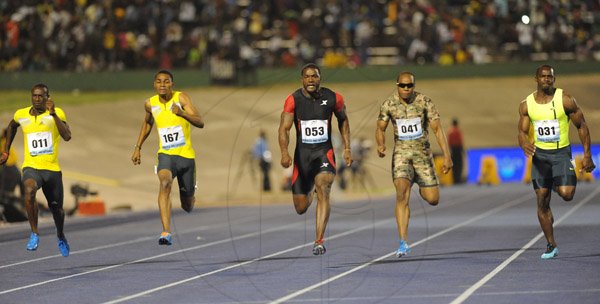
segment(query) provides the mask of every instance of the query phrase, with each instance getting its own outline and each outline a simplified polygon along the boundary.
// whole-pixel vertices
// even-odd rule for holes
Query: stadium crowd
[[[405,62],[451,64],[470,62],[480,63],[503,60],[529,60],[533,54],[569,54],[566,59],[600,60],[600,1],[593,0],[377,0],[189,0],[3,0],[0,6],[0,71],[42,71],[53,70],[90,71],[156,68],[206,67],[211,57],[235,61],[237,67],[262,66],[296,66],[322,58],[325,66],[340,66]],[[375,62],[375,47],[385,50],[389,61]]]

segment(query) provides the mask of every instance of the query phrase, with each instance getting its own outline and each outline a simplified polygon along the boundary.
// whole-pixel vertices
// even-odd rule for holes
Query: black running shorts
[[[294,166],[292,178],[292,194],[308,194],[314,188],[315,178],[320,172],[330,172],[334,174],[336,173],[335,157],[332,149],[304,149],[300,148],[296,150],[294,157]]]
[[[547,150],[537,148],[532,159],[531,176],[534,189],[546,188],[550,189],[556,186],[575,186],[577,181],[574,163],[572,159],[571,149],[570,145],[559,149]]]
[[[64,197],[64,192],[62,178],[62,172],[58,171],[40,170],[29,167],[24,167],[22,177],[23,182],[31,179],[36,181],[37,189],[41,188],[47,201],[48,207],[51,208],[55,207],[62,208]]]
[[[158,156],[158,161],[157,172],[164,169],[171,171],[173,178],[177,178],[180,193],[180,197],[193,197],[195,192],[196,184],[196,173],[195,160],[174,155],[170,155],[159,153]]]

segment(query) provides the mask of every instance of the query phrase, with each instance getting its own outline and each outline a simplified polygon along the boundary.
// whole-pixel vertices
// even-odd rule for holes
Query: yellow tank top
[[[58,156],[60,139],[60,135],[56,126],[53,118],[48,111],[36,116],[30,114],[31,106],[17,110],[13,118],[15,122],[19,124],[22,128],[24,136],[24,159],[22,167],[28,167],[39,170],[60,171],[60,167],[58,161]],[[60,120],[66,122],[66,116],[62,109],[55,107],[55,111]]]
[[[562,148],[569,145],[569,118],[564,110],[563,101],[563,89],[557,88],[551,102],[544,104],[540,104],[535,101],[534,93],[530,94],[526,99],[528,110],[528,114],[533,125],[534,145],[539,148],[549,150]]]
[[[165,103],[160,102],[160,97],[156,95],[150,98],[151,111],[156,124],[159,137],[159,148],[158,153],[170,155],[175,155],[191,159],[195,158],[195,152],[192,147],[190,134],[191,130],[190,124],[187,120],[172,113],[171,109],[174,105],[182,108],[179,102],[180,91],[174,91],[171,99]]]

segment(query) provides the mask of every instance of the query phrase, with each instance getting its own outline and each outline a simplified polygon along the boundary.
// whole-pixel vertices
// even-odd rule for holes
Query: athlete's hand
[[[134,165],[138,165],[141,164],[141,158],[140,149],[137,147],[135,147],[131,159]]]
[[[350,167],[353,162],[353,160],[351,154],[351,150],[349,149],[344,149],[343,156],[344,159],[346,164],[346,167]]]
[[[7,152],[2,152],[0,156],[0,165],[1,165],[5,164],[8,159],[9,155]]]
[[[443,174],[447,174],[453,167],[453,163],[450,157],[445,157],[444,160],[443,164],[441,169],[442,169]]]
[[[55,105],[54,103],[50,97],[48,97],[46,101],[46,107],[50,114],[50,115],[54,115],[55,113]]]
[[[536,146],[529,142],[526,142],[522,144],[521,147],[525,154],[530,157],[534,155],[535,154]]]
[[[171,108],[171,112],[176,115],[178,116],[182,116],[181,115],[183,111],[177,104],[173,103]]]
[[[281,163],[282,167],[287,168],[291,166],[292,162],[291,158],[289,154],[290,153],[284,153],[282,154]]]
[[[592,159],[591,156],[584,156],[582,162],[582,168],[580,169],[580,173],[587,172],[592,172],[595,168],[595,164],[594,164]]]
[[[383,146],[378,146],[377,149],[378,156],[381,158],[385,157],[386,154],[385,153],[386,148],[385,145],[381,145]]]

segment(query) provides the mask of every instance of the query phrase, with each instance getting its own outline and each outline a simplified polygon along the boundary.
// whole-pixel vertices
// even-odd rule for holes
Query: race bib
[[[420,116],[415,118],[403,119],[396,119],[396,122],[399,140],[410,140],[417,139],[423,136],[422,122]]]
[[[53,154],[53,149],[52,132],[37,132],[35,133],[31,133],[27,135],[27,141],[30,155],[33,156],[42,155]]]
[[[163,149],[167,150],[179,147],[185,145],[185,140],[182,126],[179,125],[177,126],[162,128],[158,129],[160,137],[161,145]]]
[[[537,140],[541,142],[560,142],[560,131],[559,124],[558,120],[554,119],[555,120],[544,120],[534,121],[534,131],[536,132]]]
[[[313,144],[326,142],[329,139],[328,134],[328,127],[327,120],[301,120],[302,143]]]

